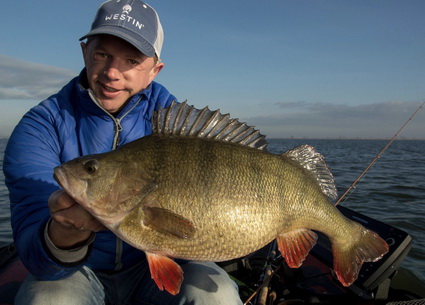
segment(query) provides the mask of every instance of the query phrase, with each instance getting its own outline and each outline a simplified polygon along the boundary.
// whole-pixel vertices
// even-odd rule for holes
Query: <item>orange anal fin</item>
[[[152,279],[154,280],[158,287],[161,291],[164,289],[173,295],[177,295],[179,293],[180,289],[183,279],[183,272],[181,268],[175,261],[168,257],[152,253],[146,253],[146,254]]]
[[[305,229],[299,229],[301,230],[292,231],[281,234],[277,238],[278,247],[288,266],[292,268],[296,268],[300,267],[302,263],[305,259],[309,252],[317,242],[317,234],[311,230]]]
[[[359,272],[364,262],[375,262],[382,258],[389,250],[388,244],[376,233],[366,229],[362,229],[359,225],[362,231],[360,235],[361,237],[357,242],[349,244],[349,247],[340,246],[336,245],[337,246],[332,245],[332,250],[334,258],[334,270],[337,277],[343,286],[348,287],[357,279]]]

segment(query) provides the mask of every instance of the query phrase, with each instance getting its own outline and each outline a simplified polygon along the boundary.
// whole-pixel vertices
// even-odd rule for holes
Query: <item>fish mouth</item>
[[[129,211],[124,211],[115,215],[111,217],[109,212],[100,211],[92,208],[91,203],[85,198],[84,191],[86,188],[86,182],[80,180],[73,177],[72,173],[67,172],[66,168],[62,166],[58,166],[54,168],[53,176],[61,188],[72,198],[79,204],[84,207],[87,211],[97,219],[102,222],[105,226],[109,228],[113,227],[116,223],[123,219],[134,207]]]
[[[54,178],[62,189],[68,189],[69,184],[67,182],[66,175],[63,168],[60,166],[56,167],[55,166],[53,176]]]
[[[59,166],[54,168],[53,178],[54,176],[54,178],[62,189],[70,196],[76,201],[79,202],[80,195],[84,192],[82,188],[79,192],[78,190],[78,186],[77,188],[72,186],[72,181],[69,180],[73,180],[69,173],[67,173],[66,169],[63,168],[63,166]]]

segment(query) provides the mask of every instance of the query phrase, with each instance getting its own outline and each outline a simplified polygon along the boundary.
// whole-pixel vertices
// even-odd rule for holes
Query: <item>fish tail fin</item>
[[[293,231],[287,232],[281,234],[276,238],[279,250],[284,258],[288,266],[292,268],[296,268],[300,267],[302,263],[305,259],[309,252],[317,242],[317,234],[309,229],[301,229]]]
[[[334,261],[334,270],[339,281],[346,287],[350,286],[357,278],[360,270],[364,262],[375,262],[382,258],[389,250],[388,244],[376,233],[367,229],[356,223],[353,224],[356,226],[356,235],[359,236],[354,242],[341,244],[332,245],[332,249]]]

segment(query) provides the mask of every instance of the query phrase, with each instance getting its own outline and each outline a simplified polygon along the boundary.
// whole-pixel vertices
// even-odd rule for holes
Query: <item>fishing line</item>
[[[377,155],[372,161],[350,186],[345,192],[337,201],[335,204],[335,206],[339,204],[342,200],[355,186],[380,157],[389,147],[392,143],[406,126],[413,118],[423,107],[425,104],[425,100],[418,108],[409,118],[393,137],[391,138],[387,144]]]

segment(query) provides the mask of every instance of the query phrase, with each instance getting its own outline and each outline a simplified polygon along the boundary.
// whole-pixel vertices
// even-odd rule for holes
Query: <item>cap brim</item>
[[[118,28],[115,26],[104,26],[99,28],[98,28],[91,31],[79,39],[80,41],[92,36],[100,35],[104,34],[105,35],[112,35],[122,39],[134,46],[138,50],[144,54],[149,57],[153,57],[155,54],[155,49],[147,41],[140,37],[140,35],[132,33],[124,28]]]

